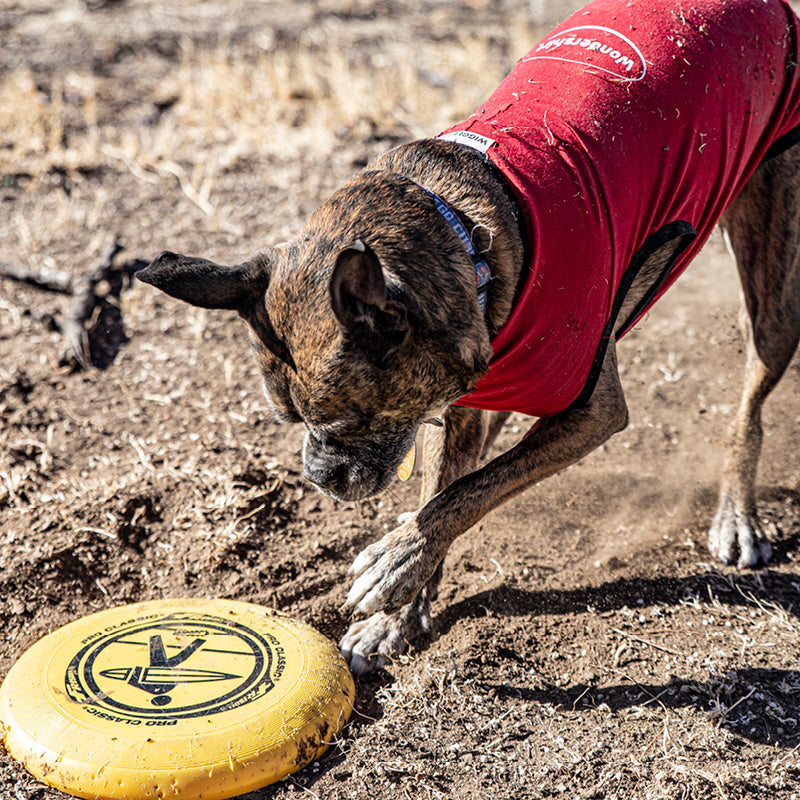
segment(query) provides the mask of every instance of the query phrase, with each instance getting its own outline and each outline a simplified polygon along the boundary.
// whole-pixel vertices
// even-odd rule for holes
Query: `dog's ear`
[[[264,307],[264,298],[270,277],[270,259],[268,253],[262,251],[246,262],[230,267],[222,266],[205,259],[191,257],[163,251],[148,267],[136,273],[137,278],[158,288],[172,296],[196,306],[207,308],[236,310],[247,321],[258,337],[271,352],[294,369],[295,365],[285,344],[276,334]]]
[[[360,239],[339,253],[330,279],[329,290],[332,309],[346,337],[374,363],[379,366],[385,366],[388,359],[402,344],[408,332],[407,307],[398,291],[389,292],[381,264],[373,251]]]
[[[368,322],[380,314],[386,307],[388,296],[382,268],[374,252],[359,239],[354,244],[340,252],[333,270],[329,286],[331,303],[335,316],[344,327],[349,327],[358,322]]]
[[[199,307],[236,310],[247,316],[256,303],[264,296],[269,280],[269,258],[262,253],[243,263],[229,267],[219,265],[206,259],[190,257],[169,252],[163,252],[147,267],[136,274],[138,279],[155,286],[173,297]]]

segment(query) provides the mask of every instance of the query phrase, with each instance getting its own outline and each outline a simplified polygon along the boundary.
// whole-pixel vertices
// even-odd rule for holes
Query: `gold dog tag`
[[[405,482],[409,479],[413,471],[416,453],[416,447],[414,443],[411,448],[398,468],[397,473],[400,480]]]

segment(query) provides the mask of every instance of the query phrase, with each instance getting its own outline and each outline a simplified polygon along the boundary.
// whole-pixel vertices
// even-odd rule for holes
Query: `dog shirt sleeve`
[[[676,279],[707,239],[719,217],[775,143],[795,141],[800,119],[800,85],[795,67],[798,61],[798,20],[783,0],[699,0],[681,8],[668,0],[597,0],[565,21],[527,54],[486,103],[465,121],[441,135],[480,150],[500,169],[518,196],[527,218],[531,255],[524,287],[508,321],[492,342],[494,352],[489,371],[460,405],[550,417],[589,396],[607,340],[628,330]],[[674,256],[623,330],[615,330],[615,316],[636,269],[644,263],[655,242],[664,247],[673,239]]]

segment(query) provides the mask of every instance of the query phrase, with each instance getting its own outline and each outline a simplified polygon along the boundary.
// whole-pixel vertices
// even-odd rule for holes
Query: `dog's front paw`
[[[431,539],[418,529],[416,515],[398,528],[384,536],[381,540],[367,547],[355,560],[349,572],[356,578],[344,604],[344,610],[352,611],[355,615],[364,616],[380,611],[391,612],[410,602],[434,572],[440,560],[437,553],[431,552]]]
[[[754,514],[745,513],[727,496],[723,496],[709,532],[709,552],[727,564],[732,563],[737,545],[739,553],[737,568],[756,567],[760,563],[767,564],[771,556],[772,549],[770,544],[764,536],[761,527]]]
[[[340,649],[354,675],[362,675],[385,666],[394,656],[406,653],[409,641],[421,632],[429,633],[432,628],[429,603],[425,602],[421,603],[414,601],[391,615],[379,612],[364,620],[353,623],[340,642]]]

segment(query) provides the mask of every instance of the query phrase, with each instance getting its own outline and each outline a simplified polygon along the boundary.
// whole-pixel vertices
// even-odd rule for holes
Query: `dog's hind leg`
[[[743,391],[739,408],[732,427],[727,460],[722,476],[720,502],[709,533],[709,550],[726,563],[733,562],[738,547],[737,567],[754,566],[769,561],[771,550],[758,521],[755,496],[755,481],[762,440],[761,410],[765,399],[780,379],[791,359],[800,337],[800,146],[796,146],[762,164],[724,215],[721,224],[727,241],[736,261],[742,286],[741,325],[746,344],[746,360]]]
[[[443,427],[425,427],[423,462],[424,467],[420,503],[420,507],[452,482],[474,469],[481,454],[498,433],[507,414],[492,414],[464,407],[452,406],[445,413]],[[393,613],[379,612],[352,624],[341,641],[340,647],[354,674],[362,674],[385,665],[392,656],[407,651],[409,641],[422,633],[430,633],[432,626],[430,604],[437,596],[442,567],[441,562],[434,573],[412,601]]]
[[[483,445],[482,456],[486,457],[492,445],[502,429],[505,422],[510,415],[510,412],[488,412],[487,427],[487,431]]]

